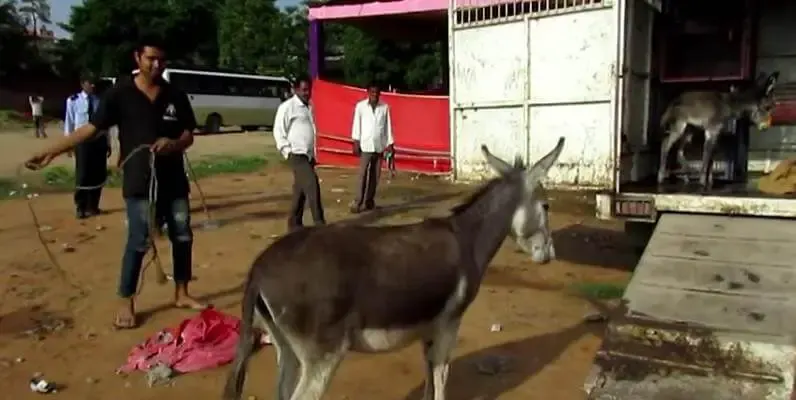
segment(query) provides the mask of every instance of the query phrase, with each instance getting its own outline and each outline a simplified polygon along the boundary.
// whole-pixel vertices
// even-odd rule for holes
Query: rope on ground
[[[156,264],[156,281],[160,284],[164,284],[168,279],[168,275],[162,265],[155,242],[155,237],[159,234],[160,226],[157,222],[157,201],[158,185],[155,166],[156,155],[149,150],[151,145],[140,145],[132,150],[117,166],[122,171],[124,166],[134,155],[142,151],[150,151],[149,162],[150,174],[148,196],[149,209],[148,217],[149,235],[147,252],[152,251],[152,256],[146,264],[141,269],[136,295],[140,294],[143,289],[146,270],[152,263]],[[38,197],[38,194],[25,193],[25,197],[28,209],[33,223],[36,229],[38,239],[43,247],[49,260],[55,268],[60,278],[79,293],[79,297],[85,297],[87,294],[85,289],[71,279],[50,248],[42,232],[42,226],[33,206],[33,199]],[[200,201],[207,220],[210,221],[210,214],[206,203],[206,199],[188,157],[184,153],[184,158],[193,182],[196,186],[200,195]],[[90,190],[102,188],[108,184],[108,178],[102,184],[91,186],[75,186],[75,190]],[[24,165],[20,165],[17,170],[17,180],[21,182]],[[2,295],[3,300],[10,289],[10,283]],[[76,298],[69,298],[68,305]],[[23,183],[22,188],[27,189],[28,185]]]

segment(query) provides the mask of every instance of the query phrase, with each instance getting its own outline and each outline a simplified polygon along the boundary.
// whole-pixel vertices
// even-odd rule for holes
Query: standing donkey
[[[668,175],[667,162],[668,156],[676,142],[680,140],[677,156],[682,169],[687,171],[688,165],[684,153],[684,148],[691,140],[691,136],[686,136],[686,130],[689,125],[704,130],[705,137],[700,175],[700,185],[706,190],[711,189],[713,181],[712,172],[713,157],[720,133],[723,127],[731,121],[746,116],[762,131],[770,126],[772,113],[775,106],[773,91],[780,73],[775,71],[764,80],[757,78],[751,88],[739,90],[734,89],[727,93],[712,91],[693,91],[683,93],[671,102],[661,117],[661,127],[666,133],[661,149],[657,181],[660,186]],[[682,178],[688,183],[688,177]]]
[[[556,147],[528,170],[518,157],[512,165],[494,156],[482,145],[482,151],[488,163],[498,174],[463,203],[453,208],[450,216],[402,226],[381,226],[331,225],[301,230],[279,239],[256,258],[247,278],[242,305],[241,340],[223,394],[224,400],[238,400],[241,396],[248,361],[255,346],[255,327],[268,332],[275,347],[278,367],[277,400],[320,400],[340,363],[348,351],[368,353],[387,352],[403,348],[416,341],[422,341],[426,364],[425,400],[444,400],[451,353],[455,344],[462,316],[477,294],[486,269],[510,231],[514,215],[535,202],[541,180],[558,159],[564,144],[564,138],[560,138]],[[541,246],[537,251],[544,252],[547,247]]]

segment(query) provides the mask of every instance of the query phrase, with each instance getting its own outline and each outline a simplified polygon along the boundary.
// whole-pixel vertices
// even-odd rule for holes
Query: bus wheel
[[[210,114],[206,119],[204,127],[204,133],[217,133],[221,131],[221,123],[222,123],[220,115],[216,114]]]

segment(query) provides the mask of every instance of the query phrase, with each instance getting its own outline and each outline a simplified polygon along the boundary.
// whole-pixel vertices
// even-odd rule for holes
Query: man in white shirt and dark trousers
[[[374,199],[380,175],[382,157],[385,150],[390,153],[394,152],[394,145],[390,115],[390,111],[388,105],[380,101],[380,88],[375,84],[370,84],[367,89],[367,98],[357,103],[355,107],[352,130],[353,148],[354,154],[360,158],[357,191],[357,195],[350,207],[351,213],[358,213],[364,210],[372,210],[376,207]]]
[[[288,218],[288,231],[294,231],[303,227],[303,217],[305,202],[309,202],[309,207],[316,226],[325,224],[324,211],[322,205],[318,177],[315,171],[315,125],[310,102],[311,92],[311,83],[309,79],[300,79],[295,82],[293,90],[294,95],[279,105],[276,114],[273,129],[273,133],[277,148],[284,158],[288,160],[294,175],[293,192],[290,214]]]
[[[36,138],[47,138],[47,135],[45,129],[43,117],[43,97],[37,94],[33,96],[29,96],[28,100],[31,107],[31,115],[33,120]]]

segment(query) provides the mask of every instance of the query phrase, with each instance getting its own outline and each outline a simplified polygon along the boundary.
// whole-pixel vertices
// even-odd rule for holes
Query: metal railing
[[[606,0],[473,0],[455,0],[454,19],[454,25],[461,27],[497,23],[518,20],[528,16],[535,17],[600,8],[606,6]]]

